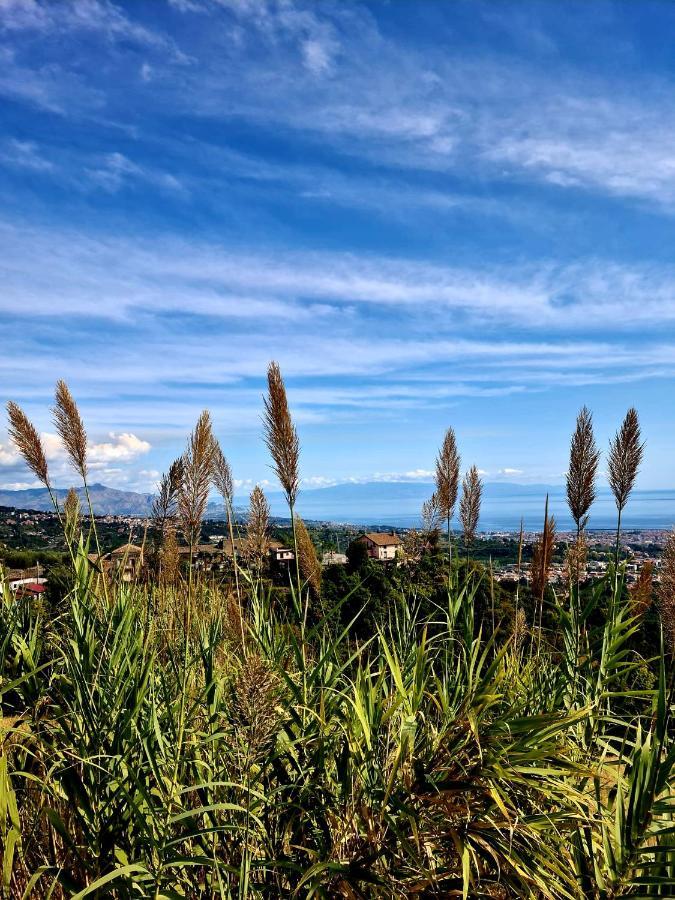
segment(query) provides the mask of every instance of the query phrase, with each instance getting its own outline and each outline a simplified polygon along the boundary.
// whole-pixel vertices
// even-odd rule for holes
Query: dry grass
[[[621,512],[625,506],[633,487],[643,458],[644,444],[641,440],[641,433],[638,416],[636,409],[630,408],[627,413],[621,427],[610,444],[608,460],[608,480],[616,501],[617,509]]]
[[[261,574],[269,549],[269,531],[270,511],[268,502],[262,489],[257,484],[250,495],[246,537],[246,556],[249,564],[256,573]]]
[[[38,431],[23,411],[16,403],[9,401],[7,407],[9,422],[9,436],[28,467],[45,486],[49,487],[49,481],[48,466],[43,444]]]
[[[234,491],[233,478],[231,468],[219,444],[216,442],[214,450],[213,475],[213,482],[214,486],[221,496],[226,507],[232,504],[234,495]]]
[[[289,506],[294,506],[299,486],[299,456],[300,452],[299,439],[290,414],[284,382],[278,364],[271,361],[268,370],[268,393],[264,400],[264,417],[265,441],[274,462],[274,469],[284,491]]]
[[[305,524],[300,517],[296,515],[296,537],[299,569],[302,577],[316,598],[321,592],[322,569],[313,542]]]
[[[177,503],[178,515],[182,530],[187,543],[192,549],[198,544],[201,529],[201,525],[206,508],[213,475],[215,445],[212,431],[210,414],[205,410],[200,416],[188,443],[183,459],[183,477],[177,492]]]
[[[589,510],[596,497],[595,481],[600,455],[595,443],[591,412],[584,406],[577,417],[576,426],[571,442],[569,467],[566,478],[566,483],[568,504],[579,534],[587,524]]]
[[[668,537],[664,550],[660,572],[661,578],[658,594],[659,609],[665,640],[671,654],[675,655],[675,532],[672,532]]]
[[[81,524],[81,510],[79,497],[73,488],[70,488],[64,503],[64,530],[66,539],[69,544],[73,544],[76,540],[80,530]]]
[[[71,463],[85,482],[87,477],[87,437],[85,428],[76,403],[67,385],[63,380],[59,380],[56,387],[55,398],[55,406],[53,410],[55,427],[62,440]]]
[[[436,494],[440,516],[449,522],[454,514],[458,493],[459,485],[460,457],[458,452],[454,430],[450,427],[446,432],[441,449],[436,461]]]
[[[555,518],[548,513],[548,494],[546,500],[543,530],[535,542],[533,549],[531,568],[531,582],[533,595],[541,602],[543,601],[544,593],[549,581],[551,564],[556,541]]]
[[[463,531],[463,539],[467,549],[475,538],[479,520],[482,494],[482,483],[476,466],[472,465],[462,481],[462,494],[460,502],[460,519]]]

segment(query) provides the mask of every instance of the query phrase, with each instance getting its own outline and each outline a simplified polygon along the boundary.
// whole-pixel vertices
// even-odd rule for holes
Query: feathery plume
[[[169,524],[165,529],[163,535],[161,548],[160,567],[160,581],[164,586],[175,584],[178,577],[180,566],[180,558],[178,544],[176,534],[176,530],[173,524]]]
[[[608,463],[608,480],[615,499],[618,512],[615,552],[615,563],[618,570],[620,548],[621,522],[622,513],[634,485],[642,459],[644,450],[644,444],[641,440],[641,432],[637,413],[634,408],[629,408],[621,427],[610,444]]]
[[[64,502],[64,534],[68,543],[74,543],[80,529],[81,515],[80,500],[75,490],[71,486]]]
[[[646,560],[641,567],[638,577],[634,584],[629,589],[630,602],[632,614],[636,616],[643,616],[651,606],[653,601],[653,564],[651,560]]]
[[[87,435],[75,401],[67,385],[63,380],[59,380],[56,385],[55,398],[55,406],[53,410],[55,426],[63,442],[72,465],[85,481],[87,477]]]
[[[251,654],[243,663],[234,681],[232,689],[231,716],[237,727],[235,731],[243,734],[245,742],[246,758],[249,763],[258,758],[260,754],[266,752],[280,721],[279,713],[277,707],[281,692],[280,679],[269,664],[257,654]]]
[[[320,595],[322,573],[321,566],[315,548],[305,524],[300,517],[296,515],[296,537],[299,567],[302,578],[308,585],[314,596]]]
[[[513,648],[515,653],[519,654],[523,646],[527,631],[527,623],[524,608],[520,607],[515,612],[512,635],[513,637]]]
[[[446,433],[441,449],[436,461],[436,493],[441,516],[449,522],[452,518],[457,500],[459,483],[460,459],[457,448],[454,430],[450,427]]]
[[[534,543],[531,567],[531,579],[532,593],[536,600],[539,608],[537,638],[537,656],[539,655],[541,644],[545,589],[549,581],[550,567],[555,546],[555,518],[548,515],[549,499],[547,493],[546,498],[543,531]]]
[[[482,483],[476,466],[472,465],[464,477],[462,484],[462,494],[460,502],[460,520],[462,525],[464,542],[467,549],[474,540],[479,520],[482,491]]]
[[[442,513],[441,506],[439,502],[438,493],[434,492],[430,498],[423,503],[421,514],[423,535],[429,538],[437,534]]]
[[[578,535],[568,547],[566,552],[565,561],[565,567],[568,581],[571,585],[580,582],[586,575],[587,554],[588,548],[585,533],[581,530]]]
[[[265,442],[273,458],[275,471],[284,491],[288,503],[291,508],[294,506],[299,486],[299,439],[289,411],[285,387],[278,363],[272,361],[268,368],[268,394],[264,400],[265,411],[264,416]]]
[[[658,605],[666,643],[671,653],[675,656],[675,532],[671,532],[666,541],[660,570],[661,580],[658,593]]]
[[[48,466],[46,456],[41,438],[37,430],[20,407],[12,401],[8,401],[7,406],[9,421],[9,436],[28,467],[45,486],[49,488]]]
[[[407,531],[403,541],[403,557],[405,562],[409,565],[418,563],[421,559],[424,547],[424,533],[414,528],[412,528]]]
[[[585,405],[578,414],[575,430],[571,440],[569,468],[566,477],[567,499],[570,510],[577,527],[578,536],[587,524],[589,510],[596,497],[595,481],[600,455],[595,443],[591,414]]]
[[[219,443],[216,440],[214,450],[214,461],[213,484],[223,499],[224,503],[226,507],[231,506],[233,501],[234,491],[232,472],[229,464],[223,453]]]
[[[246,555],[252,568],[260,575],[269,550],[269,537],[268,533],[270,514],[268,502],[262,489],[257,484],[250,495],[246,543]]]
[[[533,595],[541,601],[549,581],[551,563],[554,550],[556,537],[554,517],[548,515],[548,494],[546,500],[543,530],[533,545],[533,552],[531,566],[531,582]]]
[[[621,512],[625,506],[635,482],[643,456],[644,444],[641,440],[641,434],[637,411],[633,408],[629,408],[621,427],[610,444],[608,463],[608,480],[616,501],[617,509]]]
[[[183,475],[177,495],[178,513],[185,538],[192,550],[198,542],[213,475],[214,443],[209,412],[205,410],[200,416],[188,443],[183,459]]]
[[[166,524],[175,517],[177,505],[177,497],[183,476],[183,461],[181,457],[172,463],[168,472],[163,474],[159,483],[157,496],[153,499],[152,512],[153,523],[161,537]]]
[[[214,437],[213,442],[213,484],[221,495],[225,507],[233,562],[237,599],[241,604],[241,593],[239,579],[239,570],[234,533],[233,511],[234,485],[231,468],[218,442]]]

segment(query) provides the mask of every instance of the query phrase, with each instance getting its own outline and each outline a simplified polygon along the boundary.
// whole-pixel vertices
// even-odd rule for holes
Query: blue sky
[[[271,478],[260,422],[266,363],[280,361],[301,437],[304,487],[350,480],[427,477],[446,426],[455,427],[464,463],[476,463],[489,480],[560,483],[576,411],[584,402],[592,408],[603,448],[632,403],[639,409],[648,446],[640,487],[673,487],[675,342],[675,75],[672,51],[675,5],[668,3],[300,3],[257,0],[148,0],[144,2],[0,0],[0,244],[2,337],[0,396],[20,402],[43,430],[58,482],[70,480],[48,419],[54,381],[66,378],[89,426],[96,479],[115,486],[146,490],[179,451],[200,410],[207,406],[242,489]],[[33,483],[0,430],[0,487]]]

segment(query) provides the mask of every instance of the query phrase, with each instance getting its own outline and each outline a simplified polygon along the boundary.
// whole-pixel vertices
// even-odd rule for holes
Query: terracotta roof
[[[374,532],[372,533],[365,533],[361,536],[368,539],[373,543],[379,546],[385,547],[395,545],[401,545],[402,543],[401,539],[394,533],[384,533]]]

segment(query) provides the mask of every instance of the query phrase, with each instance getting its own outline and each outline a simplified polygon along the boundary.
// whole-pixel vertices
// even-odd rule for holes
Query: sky
[[[72,480],[50,419],[54,383],[64,377],[78,402],[89,432],[93,478],[115,487],[147,491],[180,450],[201,409],[208,408],[242,494],[257,482],[275,487],[260,424],[267,363],[275,358],[282,368],[302,446],[303,489],[347,481],[428,479],[446,427],[454,427],[464,467],[476,463],[486,480],[560,484],[566,467],[569,437],[582,404],[593,410],[598,442],[604,450],[629,406],[638,408],[648,448],[638,488],[673,488],[675,353],[675,3],[519,2],[275,2],[271,0],[0,0],[0,400],[21,403],[44,435],[55,481],[66,487]],[[4,422],[0,426],[0,487],[17,489],[35,484],[9,443]]]

